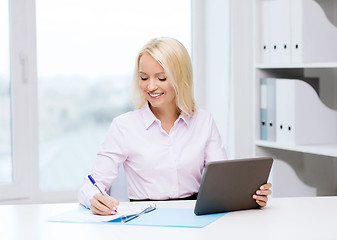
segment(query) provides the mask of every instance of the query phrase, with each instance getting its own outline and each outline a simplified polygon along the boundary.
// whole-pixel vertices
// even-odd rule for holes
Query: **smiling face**
[[[176,107],[176,100],[175,102],[176,95],[174,89],[171,84],[168,80],[164,69],[150,54],[146,52],[141,57],[139,61],[139,86],[145,95],[147,100],[150,104],[151,109],[154,110],[156,109],[162,111],[167,108],[171,109]]]

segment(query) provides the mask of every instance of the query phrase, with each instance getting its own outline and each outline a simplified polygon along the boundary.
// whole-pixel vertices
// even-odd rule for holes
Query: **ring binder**
[[[261,31],[260,44],[260,62],[264,64],[284,64],[297,63],[320,62],[333,62],[337,61],[337,31],[337,27],[330,22],[320,5],[315,0],[260,0],[260,27]]]
[[[317,144],[332,143],[337,141],[337,112],[325,106],[321,101],[313,87],[301,80],[293,79],[276,79],[276,121],[277,125],[276,136],[276,141],[280,143],[296,145]]]
[[[131,215],[125,215],[121,216],[121,222],[125,223],[132,220],[141,215],[152,211],[156,209],[156,204],[153,204],[151,205],[142,211],[138,213]]]

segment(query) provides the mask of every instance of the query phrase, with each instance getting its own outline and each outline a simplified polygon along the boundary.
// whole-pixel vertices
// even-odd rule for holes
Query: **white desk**
[[[332,239],[337,239],[337,197],[319,197],[311,198],[274,198],[270,199],[268,206],[264,209],[233,212],[227,214],[215,222],[205,227],[200,229],[165,227],[153,227],[100,224],[56,223],[44,221],[47,218],[78,207],[77,203],[66,204],[0,205],[0,239],[5,240],[9,239],[32,240],[66,239],[91,240],[95,239],[99,240],[128,239],[154,239],[158,240],[167,239],[188,239],[186,240],[205,239],[209,240],[216,239]],[[170,201],[166,202],[158,202],[157,207],[171,207],[194,208],[195,201]]]

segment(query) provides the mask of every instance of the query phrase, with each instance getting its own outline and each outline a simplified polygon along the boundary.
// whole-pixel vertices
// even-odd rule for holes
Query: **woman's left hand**
[[[262,185],[259,190],[256,191],[256,194],[253,195],[253,197],[256,201],[261,207],[265,207],[267,205],[268,197],[272,192],[270,189],[272,186],[271,182],[266,184]]]

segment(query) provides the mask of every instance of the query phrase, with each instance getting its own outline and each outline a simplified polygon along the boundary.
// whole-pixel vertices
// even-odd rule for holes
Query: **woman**
[[[131,200],[195,199],[199,188],[203,169],[208,162],[227,159],[226,153],[222,144],[221,139],[213,119],[207,111],[196,109],[193,94],[191,61],[188,53],[182,44],[176,40],[171,38],[152,39],[142,48],[137,58],[133,81],[135,101],[137,110],[126,113],[114,119],[96,160],[92,175],[102,189],[108,190],[116,177],[119,166],[123,163],[128,187],[128,195]],[[86,179],[79,193],[79,199],[82,204],[90,208],[94,214],[106,215],[116,213],[118,206],[118,201],[110,196],[100,194],[96,188]],[[265,206],[268,200],[271,184],[269,183],[262,186],[253,197],[260,206]]]

